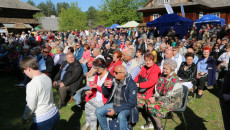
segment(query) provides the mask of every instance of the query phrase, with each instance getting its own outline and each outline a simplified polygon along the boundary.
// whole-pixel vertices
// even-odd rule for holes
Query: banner
[[[164,5],[166,9],[168,14],[173,14],[174,12],[172,8],[169,4],[164,4]]]
[[[181,4],[181,12],[183,17],[185,17],[185,14],[183,4]]]

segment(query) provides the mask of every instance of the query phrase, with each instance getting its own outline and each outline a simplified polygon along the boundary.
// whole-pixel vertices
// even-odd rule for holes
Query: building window
[[[169,3],[171,1],[169,0],[164,0],[164,3]]]
[[[199,15],[199,19],[203,17],[204,13],[203,15],[203,12],[200,12]]]
[[[159,14],[153,14],[153,20],[157,19],[158,17],[159,19]]]
[[[220,17],[220,12],[213,12],[215,13],[210,13],[218,17]]]

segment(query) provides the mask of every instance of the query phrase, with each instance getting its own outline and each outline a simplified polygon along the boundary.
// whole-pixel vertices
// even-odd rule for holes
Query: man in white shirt
[[[174,72],[177,74],[177,72],[179,69],[182,62],[183,57],[179,54],[179,47],[175,46],[177,47],[173,47],[172,51],[173,49],[173,57],[172,58],[175,62],[176,60],[177,66],[177,67]]]
[[[60,116],[57,108],[54,103],[54,101],[52,89],[52,82],[50,78],[46,75],[40,72],[39,69],[37,60],[34,58],[29,56],[27,57],[23,57],[21,61],[20,62],[20,67],[28,77],[32,79],[27,85],[26,90],[26,100],[27,104],[22,118],[22,123],[27,123],[30,116],[35,115],[33,123],[30,129],[49,129],[54,130],[55,126],[60,119]]]

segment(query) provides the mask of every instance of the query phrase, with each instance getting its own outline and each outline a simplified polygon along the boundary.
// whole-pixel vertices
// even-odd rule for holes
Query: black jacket
[[[62,82],[63,82],[65,86],[69,86],[70,88],[70,92],[71,90],[70,94],[73,95],[75,91],[79,89],[82,83],[83,77],[83,70],[81,65],[78,60],[77,62],[76,60],[66,68],[66,73],[64,75]],[[67,63],[67,61],[64,61],[61,68],[57,74],[54,79],[54,81],[56,81],[60,80],[61,76],[62,69],[64,68]]]
[[[105,49],[103,53],[103,55],[106,61],[107,65],[110,65],[113,60],[113,54],[114,50],[110,48],[109,50]]]
[[[179,78],[180,77],[184,82],[192,82],[193,86],[196,82],[196,77],[197,71],[197,67],[195,63],[192,63],[192,64],[185,72],[184,69],[187,63],[186,62],[182,62],[177,74]]]
[[[52,71],[54,67],[54,63],[53,58],[49,55],[45,58],[44,58],[46,62],[45,61],[46,65],[46,70],[41,71],[44,73],[49,73],[49,75]]]

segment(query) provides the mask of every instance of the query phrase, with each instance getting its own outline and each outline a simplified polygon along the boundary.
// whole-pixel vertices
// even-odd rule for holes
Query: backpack
[[[112,130],[119,130],[119,128],[118,119],[116,118],[110,118],[109,121],[109,129]],[[127,130],[133,130],[132,126],[129,124],[128,125]]]

